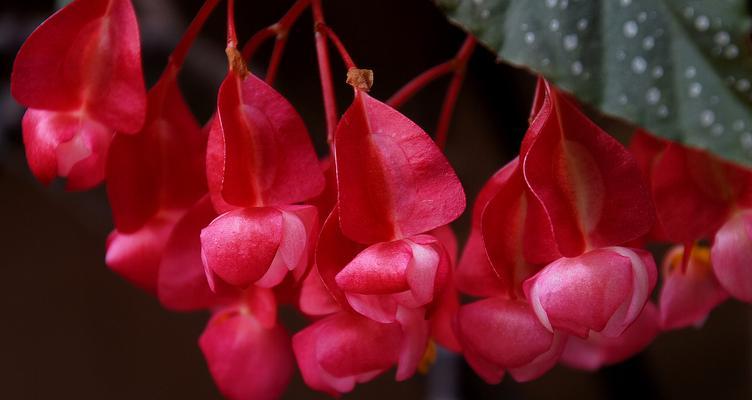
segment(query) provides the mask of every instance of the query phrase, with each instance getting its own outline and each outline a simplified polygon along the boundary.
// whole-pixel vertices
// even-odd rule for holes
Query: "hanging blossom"
[[[644,250],[622,246],[642,237],[653,227],[654,213],[648,191],[635,160],[626,149],[587,119],[572,100],[543,80],[539,80],[528,131],[523,139],[520,156],[495,174],[481,192],[473,210],[473,229],[458,269],[458,288],[467,293],[484,299],[462,306],[457,314],[457,330],[464,354],[471,366],[488,382],[499,382],[507,370],[518,382],[534,379],[552,367],[565,352],[571,364],[593,369],[605,363],[616,362],[642,349],[656,335],[657,318],[653,312],[646,316],[645,306],[656,281],[656,268],[651,255]],[[642,318],[648,321],[637,326],[633,322]]]
[[[708,153],[656,138],[640,130],[634,136],[630,145],[651,187],[652,196],[657,212],[657,223],[650,235],[651,240],[683,245],[667,253],[664,263],[663,274],[664,283],[659,298],[662,329],[672,329],[702,325],[711,310],[730,296],[745,302],[752,302],[752,269],[746,260],[752,259],[750,248],[750,232],[752,200],[751,193],[752,175],[749,170],[718,159]]]

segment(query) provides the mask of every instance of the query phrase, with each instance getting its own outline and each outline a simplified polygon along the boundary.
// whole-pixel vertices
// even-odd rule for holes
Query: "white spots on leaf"
[[[694,15],[694,8],[690,7],[686,7],[683,12],[684,16],[687,18],[692,18]]]
[[[576,76],[580,75],[583,71],[584,68],[582,63],[580,61],[576,61],[571,64],[571,70],[572,74]]]
[[[654,78],[658,79],[662,77],[664,73],[663,67],[659,66],[656,66],[652,69],[652,73],[651,73]]]
[[[742,78],[737,81],[735,85],[736,89],[740,91],[746,91],[750,89],[751,85],[749,80],[747,79]]]
[[[559,0],[545,0],[546,7],[551,8],[557,7],[556,6]]]
[[[710,97],[710,104],[715,105],[719,103],[719,97],[715,95],[711,96]]]
[[[714,41],[717,45],[722,46],[726,46],[730,41],[730,36],[727,32],[723,31],[718,31],[714,36]]]
[[[702,85],[698,82],[691,82],[688,88],[688,95],[692,98],[696,98],[701,94],[702,90]]]
[[[570,51],[571,51],[577,48],[578,44],[578,36],[575,34],[569,34],[563,37],[563,46],[565,50]]]
[[[534,32],[528,32],[524,34],[524,39],[527,44],[531,44],[534,43],[536,37]]]
[[[576,25],[578,30],[581,31],[585,31],[588,27],[588,20],[584,18],[580,18],[582,19],[578,20]]]
[[[737,46],[732,44],[727,47],[724,51],[724,56],[728,59],[732,59],[737,57],[739,53],[739,50]]]
[[[620,0],[620,5],[623,7],[627,7],[632,4],[632,0]]]
[[[651,36],[647,36],[643,38],[642,45],[643,49],[647,50],[651,50],[654,47],[655,43],[655,39]]]
[[[718,123],[716,123],[711,127],[711,131],[710,129],[712,135],[717,137],[722,135],[723,134],[725,129],[724,126]]]
[[[566,10],[568,8],[569,0],[561,0],[559,5],[561,10]]]
[[[658,107],[657,112],[658,116],[662,118],[666,118],[668,116],[669,112],[668,108],[667,106],[662,104]]]
[[[688,79],[694,78],[696,74],[696,70],[695,67],[691,66],[690,66],[685,69],[685,71],[684,76]]]
[[[744,129],[745,127],[745,122],[739,118],[732,123],[732,128],[736,131],[740,131]]]
[[[550,63],[550,59],[548,58],[543,58],[541,61],[542,66],[544,66],[544,67],[549,65]]]
[[[697,16],[694,22],[694,26],[698,31],[702,32],[706,31],[709,27],[710,25],[710,21],[708,17],[704,15],[701,15]]]
[[[560,26],[560,24],[559,20],[554,18],[549,23],[549,29],[554,32],[558,31]]]
[[[701,126],[706,128],[712,125],[715,121],[715,113],[711,110],[706,110],[708,109],[701,111],[699,115],[699,119]]]
[[[740,137],[740,142],[745,149],[749,149],[752,148],[752,133],[748,132],[744,132]]]
[[[623,26],[623,32],[624,36],[628,38],[632,38],[636,36],[638,32],[638,26],[636,22],[631,20],[626,22],[625,22]]]
[[[637,21],[642,23],[643,21],[644,23],[647,19],[647,13],[643,11],[643,12],[638,13],[637,17]]]
[[[616,55],[617,60],[622,61],[626,58],[626,54],[625,51],[620,49],[621,50],[617,50]]]
[[[626,105],[628,102],[628,98],[625,94],[621,94],[617,99],[618,103],[622,105]]]
[[[651,87],[646,91],[645,98],[648,103],[652,105],[656,104],[660,101],[661,97],[661,91],[657,88],[655,87]]]
[[[631,68],[633,72],[637,74],[641,74],[645,71],[647,67],[647,63],[645,59],[641,56],[637,56],[632,59],[631,64]]]
[[[523,22],[520,26],[522,31],[528,31],[529,27],[529,25],[528,24]]]
[[[480,14],[481,18],[486,19],[490,17],[490,10],[486,9],[483,9]]]

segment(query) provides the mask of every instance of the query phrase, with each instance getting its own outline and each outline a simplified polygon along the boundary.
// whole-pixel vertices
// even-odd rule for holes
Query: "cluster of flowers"
[[[331,156],[318,160],[303,122],[289,101],[247,69],[235,37],[231,0],[228,4],[228,73],[218,92],[216,113],[203,130],[184,102],[177,84],[178,71],[194,38],[218,0],[208,0],[177,47],[159,81],[146,94],[142,76],[137,20],[129,0],[75,0],[43,23],[29,38],[16,57],[12,79],[12,95],[29,107],[22,124],[29,166],[42,183],[65,176],[69,189],[86,189],[105,181],[116,227],[107,242],[106,264],[134,284],[155,294],[166,308],[179,311],[210,310],[212,314],[199,343],[219,389],[230,398],[276,398],[283,392],[297,365],[310,388],[337,395],[396,366],[396,378],[404,381],[429,362],[435,343],[462,354],[484,380],[498,383],[507,370],[518,382],[536,378],[559,362],[589,370],[625,359],[648,345],[660,331],[701,323],[710,310],[729,296],[752,303],[752,201],[749,171],[719,161],[705,153],[638,133],[629,151],[585,118],[574,101],[541,79],[519,157],[496,173],[479,195],[473,210],[472,233],[455,270],[457,243],[448,225],[465,210],[465,195],[456,174],[432,139],[407,117],[366,93],[372,76],[365,70],[349,70],[355,98],[332,132]],[[658,277],[653,257],[641,248],[649,241],[667,241],[684,245],[666,255],[662,287],[657,307],[649,301]],[[313,322],[291,337],[277,321],[277,304],[293,304]],[[319,1],[298,1],[290,12],[299,13],[312,2],[315,15],[321,13]],[[481,300],[460,305],[458,290]],[[698,243],[713,240],[711,250]]]

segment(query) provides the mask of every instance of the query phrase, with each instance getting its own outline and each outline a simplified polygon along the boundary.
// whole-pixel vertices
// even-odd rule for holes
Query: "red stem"
[[[206,0],[194,18],[189,25],[181,40],[173,51],[169,58],[168,65],[179,69],[182,65],[189,50],[208,18],[218,4],[220,0]]]
[[[323,32],[332,42],[334,44],[347,68],[350,69],[357,68],[351,57],[347,51],[345,47],[339,38],[333,30],[324,23],[317,23],[316,26],[317,31]]]
[[[267,27],[255,33],[245,44],[242,49],[241,53],[244,60],[249,61],[258,48],[267,40],[274,36],[275,34],[274,30],[269,27]]]
[[[234,11],[234,0],[228,0],[227,7],[227,48],[237,48],[237,36],[235,24]]]
[[[315,32],[315,40],[320,79],[322,88],[322,93],[325,111],[327,131],[327,138],[330,144],[333,139],[334,133],[337,123],[337,114],[336,99],[334,89],[326,35],[316,28],[321,24],[325,24],[320,0],[312,0],[313,13]]]
[[[428,84],[442,76],[453,71],[455,67],[455,63],[454,60],[450,60],[438,65],[437,65],[422,73],[413,79],[404,86],[390,98],[387,100],[387,104],[395,108],[398,108]]]
[[[469,35],[466,39],[454,60],[456,65],[454,74],[445,96],[435,134],[435,140],[439,148],[443,150],[446,145],[448,132],[455,105],[463,82],[467,63],[474,48],[476,43],[473,37]]]

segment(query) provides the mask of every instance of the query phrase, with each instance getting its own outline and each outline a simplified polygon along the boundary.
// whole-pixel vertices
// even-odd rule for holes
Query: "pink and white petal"
[[[714,273],[723,287],[732,297],[745,302],[752,303],[752,211],[746,210],[736,214],[720,228],[716,235],[711,251],[711,256]]]
[[[422,311],[403,307],[398,307],[397,314],[397,319],[402,329],[403,335],[396,375],[396,380],[400,381],[408,379],[415,373],[428,345],[429,333],[430,326]]]

